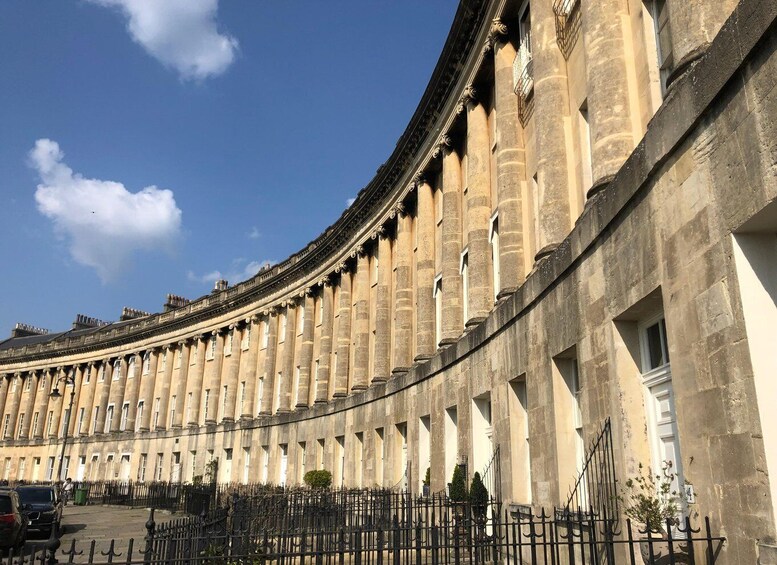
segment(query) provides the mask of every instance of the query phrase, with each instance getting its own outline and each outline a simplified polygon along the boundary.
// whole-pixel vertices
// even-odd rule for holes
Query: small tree
[[[452,502],[466,502],[468,494],[464,474],[460,465],[455,466],[451,482],[449,484],[449,497]]]
[[[424,477],[423,483],[424,485],[429,486],[430,484],[430,469],[428,466],[425,473],[425,479]]]
[[[330,488],[332,481],[332,473],[326,470],[313,470],[305,473],[303,479],[306,485],[310,486],[311,488],[322,489],[326,489]]]
[[[672,470],[672,465],[670,461],[664,461],[661,473],[653,473],[650,468],[645,475],[643,465],[639,463],[639,472],[636,476],[627,479],[622,494],[617,497],[623,505],[625,515],[632,520],[644,525],[654,532],[664,532],[667,520],[672,524],[677,524],[682,502],[684,498],[684,490],[675,490],[674,485],[676,475]]]
[[[488,491],[481,478],[479,472],[476,472],[473,477],[470,488],[469,497],[470,504],[474,507],[483,508],[487,505],[489,497]]]

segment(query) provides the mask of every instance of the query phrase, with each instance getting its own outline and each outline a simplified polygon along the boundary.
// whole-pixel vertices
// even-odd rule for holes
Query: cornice
[[[342,213],[339,219],[305,247],[285,260],[228,289],[201,297],[182,307],[119,325],[113,325],[75,338],[66,332],[40,344],[0,350],[0,363],[8,365],[92,353],[102,350],[125,347],[134,343],[177,332],[180,340],[186,328],[252,305],[265,310],[274,303],[291,297],[325,279],[347,260],[355,248],[368,242],[397,211],[402,199],[413,189],[433,159],[435,145],[450,129],[457,118],[456,109],[468,85],[472,83],[486,53],[481,50],[492,32],[492,22],[501,12],[505,0],[461,0],[445,44],[426,89],[409,123],[388,160],[377,171],[370,183],[360,191],[354,203]]]

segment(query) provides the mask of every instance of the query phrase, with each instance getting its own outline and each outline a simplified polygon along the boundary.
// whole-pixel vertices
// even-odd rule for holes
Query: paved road
[[[143,550],[146,531],[145,524],[149,516],[149,509],[135,509],[113,506],[69,506],[64,509],[62,522],[64,529],[61,539],[60,553],[69,550],[74,540],[76,551],[83,551],[83,555],[74,557],[74,562],[86,562],[91,549],[91,541],[95,541],[94,555],[97,561],[107,561],[108,557],[99,554],[109,552],[111,541],[114,540],[114,553],[121,553],[122,557],[115,557],[114,561],[126,560],[126,553],[130,539],[134,538],[132,554],[136,555]],[[155,522],[159,524],[183,517],[186,515],[155,511]],[[41,548],[48,540],[39,539],[29,539],[25,547],[25,553],[32,547]],[[58,555],[60,562],[68,562],[69,555]]]

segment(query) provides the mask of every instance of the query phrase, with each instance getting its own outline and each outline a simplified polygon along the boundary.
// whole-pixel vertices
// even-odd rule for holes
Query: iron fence
[[[220,508],[198,517],[190,517],[157,527],[151,513],[144,538],[131,540],[120,546],[111,541],[107,551],[98,551],[94,542],[72,542],[61,548],[54,535],[45,547],[1,560],[6,565],[26,563],[157,564],[192,564],[215,565],[242,564],[315,565],[401,565],[465,565],[493,563],[518,564],[591,564],[595,565],[681,563],[715,564],[725,539],[714,535],[708,518],[698,527],[686,519],[683,528],[667,523],[666,535],[641,531],[627,520],[620,530],[611,529],[612,523],[591,518],[591,513],[568,514],[560,520],[557,512],[531,514],[517,518],[506,512],[489,519],[477,514],[468,514],[465,507],[453,506],[441,516],[433,515],[428,521],[420,514],[403,525],[396,515],[388,527],[372,525],[318,529],[304,526],[296,529],[277,523],[276,528],[260,527],[238,508]]]

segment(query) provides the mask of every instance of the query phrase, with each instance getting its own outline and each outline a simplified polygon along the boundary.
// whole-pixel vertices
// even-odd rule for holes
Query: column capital
[[[358,256],[362,256],[365,254],[365,250],[363,246],[364,245],[357,245],[351,252],[350,256],[352,257],[350,258],[355,258]]]
[[[456,113],[460,114],[471,104],[477,104],[477,92],[475,88],[472,84],[468,84],[465,88],[458,102],[456,109]]]
[[[413,177],[413,182],[414,188],[417,188],[428,181],[426,173],[423,171],[417,171]]]
[[[344,274],[348,274],[349,270],[349,268],[348,264],[344,261],[337,265],[335,269],[335,273],[342,275]]]
[[[439,138],[433,150],[432,155],[433,158],[437,158],[452,147],[452,142],[451,137],[447,134],[442,134]]]
[[[302,299],[313,294],[313,289],[310,287],[306,287],[298,293],[298,298]]]
[[[331,281],[329,277],[330,276],[325,276],[320,279],[319,280],[317,284],[322,287],[327,286],[331,286]]]
[[[488,36],[482,50],[484,55],[492,51],[497,44],[506,42],[508,31],[507,25],[499,18],[492,19],[492,21]]]
[[[386,231],[385,226],[381,225],[375,229],[371,235],[371,239],[374,240],[379,238],[380,237],[385,237]]]

